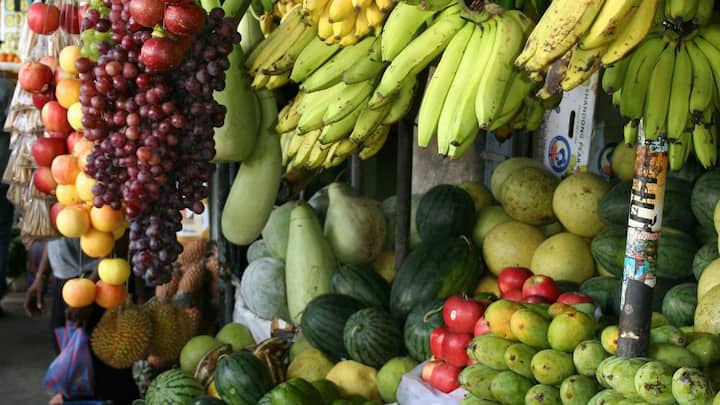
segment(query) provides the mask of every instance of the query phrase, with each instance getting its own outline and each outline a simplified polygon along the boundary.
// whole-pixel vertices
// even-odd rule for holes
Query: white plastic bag
[[[456,405],[466,396],[467,391],[461,387],[447,394],[433,388],[422,380],[422,369],[425,363],[422,363],[408,373],[403,376],[396,395],[398,405]]]
[[[233,322],[242,324],[249,328],[255,341],[259,343],[271,337],[271,321],[259,318],[245,307],[240,293],[239,282],[238,280],[233,279],[233,284],[235,288],[235,302],[233,314]]]

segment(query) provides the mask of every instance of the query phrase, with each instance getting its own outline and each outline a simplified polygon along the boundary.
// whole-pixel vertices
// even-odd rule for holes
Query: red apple
[[[546,301],[550,303],[555,302],[561,292],[553,279],[547,276],[541,275],[534,275],[526,280],[523,285],[522,292],[523,297],[526,297],[536,295],[545,297]]]
[[[41,166],[51,167],[50,166],[56,156],[67,153],[66,147],[66,143],[64,139],[48,138],[37,138],[32,145],[31,153],[37,164]]]
[[[61,25],[61,29],[64,31],[74,35],[80,34],[80,24],[81,18],[78,17],[78,8],[75,4],[69,3],[63,3],[60,7]]]
[[[453,391],[459,387],[458,379],[461,369],[446,363],[440,363],[433,369],[430,381],[431,386],[445,393]]]
[[[27,22],[30,29],[36,33],[44,35],[52,33],[58,28],[60,21],[60,11],[57,7],[39,2],[31,4],[27,13]]]
[[[51,91],[49,92],[32,94],[32,98],[33,104],[38,110],[42,110],[42,109],[47,102],[51,101],[54,97],[54,93]]]
[[[431,378],[432,374],[432,373],[437,366],[443,362],[436,360],[430,360],[423,366],[421,374],[422,376],[423,381],[429,382]]]
[[[469,333],[464,333],[448,332],[443,339],[443,346],[442,350],[443,354],[443,358],[447,363],[457,367],[462,367],[466,366],[468,358],[467,351],[467,347],[473,336]]]
[[[474,328],[473,335],[476,337],[490,332],[489,327],[483,316],[477,321]]]
[[[36,62],[25,62],[20,68],[18,75],[18,82],[22,89],[31,93],[44,93],[50,90],[51,83],[53,74],[51,69],[46,65]]]
[[[49,131],[45,131],[45,133],[48,137],[56,139],[60,139],[64,141],[65,141],[68,135],[68,134],[61,132]]]
[[[532,295],[530,296],[524,297],[521,301],[521,302],[526,303],[549,303],[545,297],[543,296],[536,295]]]
[[[435,358],[439,359],[443,359],[443,342],[444,338],[448,332],[447,328],[443,326],[437,328],[432,332],[429,340],[432,354]]]
[[[556,302],[558,302],[569,305],[575,304],[588,303],[594,303],[591,297],[585,294],[578,292],[566,292],[561,294],[557,297]]]
[[[73,154],[75,145],[79,140],[83,139],[83,134],[78,132],[74,131],[73,131],[66,137],[67,147],[68,153]]]
[[[60,105],[57,101],[50,101],[45,104],[41,111],[41,119],[47,131],[52,131],[65,133],[69,133],[72,129],[67,119],[67,110]]]
[[[502,299],[509,301],[518,302],[522,301],[523,297],[522,292],[522,290],[518,289],[514,289],[508,291],[502,295]]]
[[[520,267],[508,267],[501,271],[498,276],[498,287],[501,294],[502,295],[511,290],[522,289],[523,283],[534,274],[529,269]]]
[[[484,312],[484,307],[478,302],[473,299],[465,298],[455,295],[448,298],[443,305],[443,319],[449,330],[454,332],[467,333],[471,333],[476,322]]]
[[[33,183],[36,188],[43,193],[53,195],[58,183],[54,179],[51,172],[50,168],[45,166],[40,166],[34,171],[33,176]]]
[[[56,202],[51,206],[50,211],[50,217],[51,223],[56,229],[56,220],[57,216],[59,213],[64,207],[64,205],[58,202]]]
[[[49,67],[54,72],[59,65],[59,62],[57,58],[53,56],[48,55],[44,55],[39,59],[39,63],[43,64]]]
[[[74,155],[67,154],[57,156],[52,162],[51,167],[52,176],[58,184],[69,185],[75,185],[76,178],[80,171],[77,158]]]

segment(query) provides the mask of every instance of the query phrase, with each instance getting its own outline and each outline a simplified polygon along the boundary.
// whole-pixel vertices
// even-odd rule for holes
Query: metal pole
[[[414,114],[409,114],[399,122],[398,127],[397,153],[396,162],[396,219],[395,228],[395,268],[398,269],[409,252],[409,242],[411,214],[412,160],[413,146]]]
[[[668,143],[664,137],[654,141],[645,141],[641,131],[636,153],[633,184],[630,197],[630,208],[625,256],[619,326],[620,330],[617,355],[621,357],[644,357],[648,352],[653,291],[656,281],[657,251],[662,225],[662,215],[668,166]]]
[[[361,196],[363,192],[363,176],[362,169],[361,160],[358,153],[352,153],[350,161],[350,184],[353,189]]]
[[[218,245],[218,261],[220,269],[219,275],[220,293],[218,305],[220,315],[218,321],[221,326],[226,324],[232,322],[234,306],[234,289],[231,282],[231,270],[233,265],[230,251],[231,247],[222,235],[221,228],[221,213],[233,179],[230,175],[230,165],[226,164],[216,164],[215,169],[210,180],[210,192],[208,204],[209,208],[209,217],[210,237]]]

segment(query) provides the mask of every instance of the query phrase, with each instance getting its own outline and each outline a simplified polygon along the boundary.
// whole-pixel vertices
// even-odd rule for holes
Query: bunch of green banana
[[[529,79],[526,73],[515,68],[513,62],[522,49],[524,41],[534,24],[521,11],[508,10],[496,15],[491,15],[481,24],[467,23],[451,39],[430,79],[423,98],[418,117],[418,145],[427,148],[434,134],[438,134],[438,154],[459,157],[468,146],[472,144],[480,129],[493,131],[510,124],[515,129],[537,129],[544,118],[544,110],[538,101],[529,98],[537,86]]]
[[[381,28],[387,16],[396,4],[393,0],[303,0],[302,6],[304,15],[308,24],[317,27],[317,34],[326,44],[338,44],[343,47],[355,44],[377,29]]]
[[[669,140],[669,162],[672,170],[680,170],[692,151],[705,168],[714,166],[717,159],[717,113],[720,97],[720,24],[703,26],[689,35],[677,36],[670,33],[654,33],[649,35],[634,52],[605,70],[602,80],[602,89],[611,94],[622,115],[630,121],[625,127],[625,142],[634,144],[637,140],[638,126],[641,121],[645,139],[652,140],[665,135]],[[698,13],[682,14],[676,10],[671,13],[666,4],[665,13],[676,20],[699,19]]]
[[[530,35],[522,52],[515,61],[516,65],[528,71],[534,81],[545,81],[544,87],[538,96],[542,98],[550,97],[561,90],[568,91],[583,83],[604,65],[611,65],[621,59],[641,43],[656,22],[660,0],[555,0],[550,5]],[[682,0],[686,2],[703,2],[708,0]]]
[[[290,74],[297,59],[306,46],[315,38],[317,31],[315,27],[309,27],[303,22],[301,6],[297,5],[289,12],[286,17],[276,29],[254,48],[246,60],[245,65],[248,70],[249,74],[253,76],[252,87],[256,89],[276,89],[290,82]]]

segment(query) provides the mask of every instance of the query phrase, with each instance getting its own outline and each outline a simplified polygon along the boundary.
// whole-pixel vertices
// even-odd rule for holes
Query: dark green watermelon
[[[272,388],[273,384],[269,370],[267,366],[250,352],[244,351],[240,351],[221,357],[215,370],[215,384],[217,391],[223,400],[230,405],[245,405],[256,404],[261,398],[266,393]]]
[[[407,256],[398,270],[392,284],[390,298],[390,312],[398,321],[404,321],[411,310],[421,304],[437,298],[443,299],[456,294],[470,293],[475,287],[482,272],[481,263],[473,249],[473,245],[466,237],[454,237],[441,240],[423,242]]]
[[[390,287],[387,281],[376,272],[371,269],[359,266],[343,265],[332,275],[331,282],[331,288],[332,292],[349,296],[354,298],[368,306],[374,306],[387,308],[389,304]]]
[[[170,369],[159,374],[153,381],[148,388],[145,398],[146,405],[158,405],[166,403],[187,403],[204,392],[203,388],[200,384],[191,374],[178,369]]]
[[[212,397],[205,395],[204,395],[193,398],[189,404],[190,405],[227,405],[227,403],[223,400]]]
[[[666,293],[662,305],[662,312],[671,324],[678,327],[692,325],[694,321],[694,315],[697,304],[697,283],[684,283],[673,287]]]
[[[691,209],[697,220],[703,227],[710,228],[714,228],[713,217],[714,210],[716,205],[720,199],[720,169],[715,169],[705,173],[698,178],[692,190],[691,197]]]
[[[423,362],[432,356],[429,341],[432,331],[444,324],[442,314],[442,309],[444,301],[438,299],[416,306],[409,314],[404,325],[404,340],[405,346],[410,356],[419,362]]]
[[[420,200],[415,220],[420,238],[424,241],[463,235],[471,235],[475,219],[475,211],[473,199],[465,190],[452,185],[442,184],[431,188]]]
[[[343,342],[350,356],[354,360],[375,368],[380,368],[389,360],[403,353],[403,340],[401,327],[393,317],[383,308],[371,307],[355,312],[346,322],[343,335]]]
[[[601,310],[603,314],[614,315],[619,315],[621,280],[616,278],[604,276],[597,276],[587,280],[579,287],[579,291],[591,297],[593,301]]]
[[[707,243],[697,250],[693,259],[692,268],[693,274],[696,280],[699,280],[702,274],[705,269],[711,262],[720,257],[720,255],[718,252],[718,245],[716,240]]]
[[[343,344],[343,332],[347,319],[356,312],[366,307],[366,305],[354,298],[339,294],[324,294],[313,299],[306,307],[301,320],[301,328],[303,335],[310,344],[335,359],[347,358],[348,354]]]

